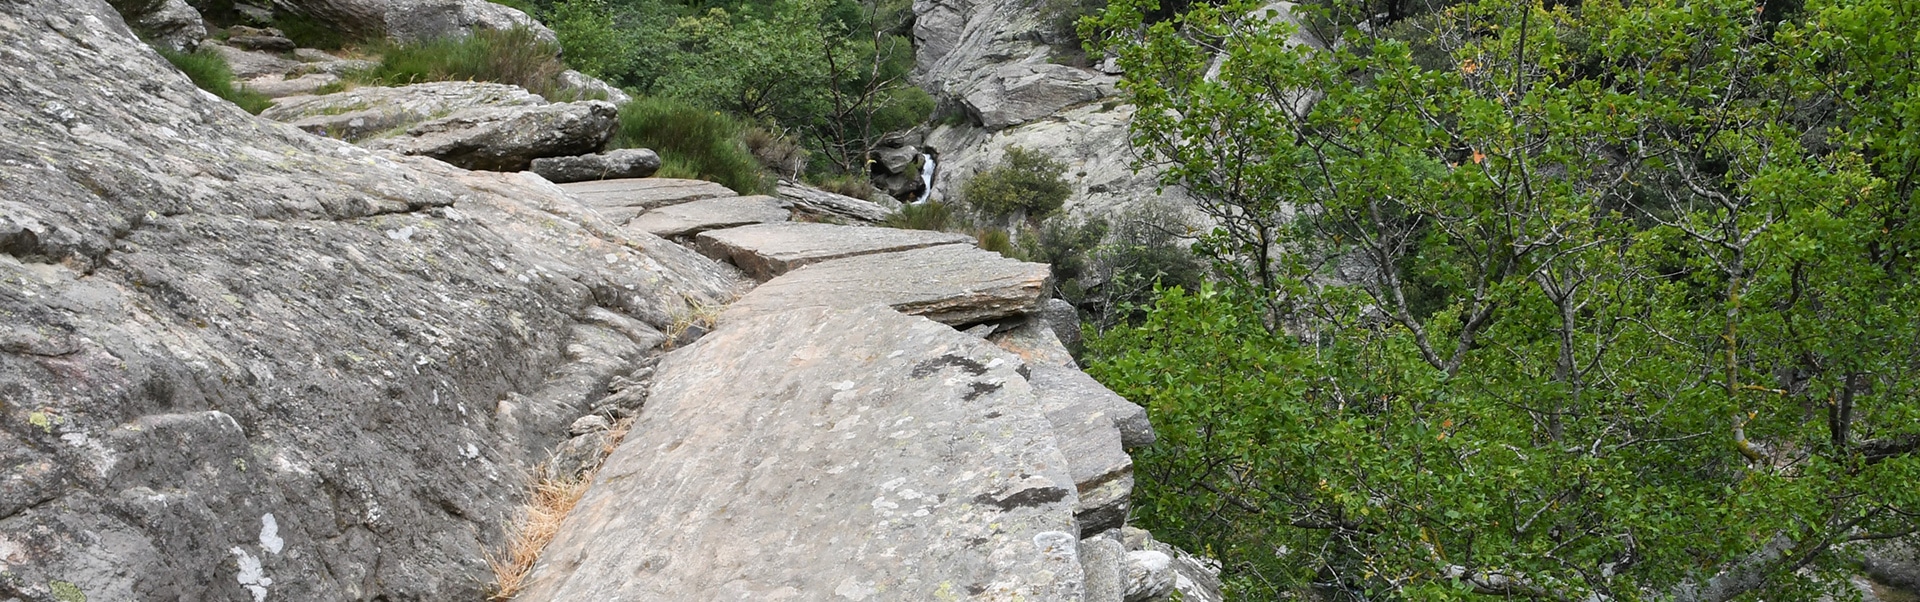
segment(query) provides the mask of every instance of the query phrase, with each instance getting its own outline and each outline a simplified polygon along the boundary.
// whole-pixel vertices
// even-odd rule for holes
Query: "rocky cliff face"
[[[199,91],[158,57],[100,0],[0,2],[0,260],[0,557],[0,600],[95,600],[476,600],[491,577],[483,559],[525,494],[525,468],[539,462],[626,363],[646,353],[689,304],[729,300],[742,280],[729,269],[646,233],[619,230],[572,196],[530,175],[469,173],[434,161],[379,154],[257,118]]]

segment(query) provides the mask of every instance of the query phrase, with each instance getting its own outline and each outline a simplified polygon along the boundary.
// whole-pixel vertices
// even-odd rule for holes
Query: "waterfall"
[[[924,203],[930,200],[932,191],[932,183],[936,166],[936,161],[933,155],[925,153],[921,155],[924,161],[921,174],[924,188],[921,196],[914,204]]]

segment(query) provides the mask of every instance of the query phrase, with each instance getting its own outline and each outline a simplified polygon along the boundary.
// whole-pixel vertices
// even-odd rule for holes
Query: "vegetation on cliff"
[[[1337,0],[1306,21],[1333,47],[1294,43],[1297,27],[1254,3],[1197,6],[1157,23],[1152,0],[1119,0],[1085,29],[1119,57],[1129,98],[1139,105],[1135,144],[1221,226],[1195,245],[1227,279],[1216,287],[1166,291],[1138,322],[1093,341],[1093,372],[1121,395],[1150,406],[1162,441],[1139,458],[1138,520],[1164,539],[1218,556],[1241,595],[1348,600],[1448,600],[1496,597],[1561,600],[1849,600],[1858,545],[1914,540],[1920,528],[1920,399],[1914,395],[1920,359],[1920,222],[1913,217],[1920,170],[1913,59],[1920,46],[1920,5],[1901,0],[1547,2],[1474,0],[1420,10]]]

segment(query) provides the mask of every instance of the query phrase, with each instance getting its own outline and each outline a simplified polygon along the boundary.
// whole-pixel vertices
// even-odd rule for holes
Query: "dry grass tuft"
[[[532,495],[522,520],[510,528],[507,548],[500,554],[488,554],[487,562],[495,574],[494,593],[490,599],[496,601],[510,600],[527,585],[526,580],[543,550],[554,538],[563,522],[587,491],[600,467],[596,466],[577,479],[543,479],[534,485]],[[601,462],[616,449],[631,428],[633,418],[626,418],[614,424],[607,442],[599,454]]]
[[[719,315],[727,308],[729,304],[707,304],[688,299],[686,309],[672,313],[673,322],[665,333],[667,339],[660,348],[670,350],[677,346],[685,333],[691,329],[697,327],[709,331],[715,327]]]

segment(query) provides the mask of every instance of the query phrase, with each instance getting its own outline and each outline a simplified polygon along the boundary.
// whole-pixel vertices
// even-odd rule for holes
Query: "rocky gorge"
[[[1132,450],[1154,439],[1144,411],[1083,375],[1055,332],[1074,329],[1044,297],[1049,266],[1003,258],[958,235],[871,227],[889,208],[792,184],[775,196],[745,196],[714,183],[642,177],[660,164],[642,153],[604,154],[610,103],[553,101],[485,84],[432,84],[385,101],[373,87],[327,95],[291,94],[265,119],[197,90],[150,49],[106,1],[15,0],[0,6],[0,315],[0,600],[481,600],[495,594],[497,554],[511,545],[536,481],[594,475],[521,584],[517,600],[792,599],[1152,600],[1182,591],[1188,600],[1218,599],[1217,567],[1126,526]],[[307,9],[399,36],[442,26],[409,20],[444,13],[460,28],[490,21],[463,3],[312,3]],[[281,65],[254,74],[286,80],[298,70]]]

